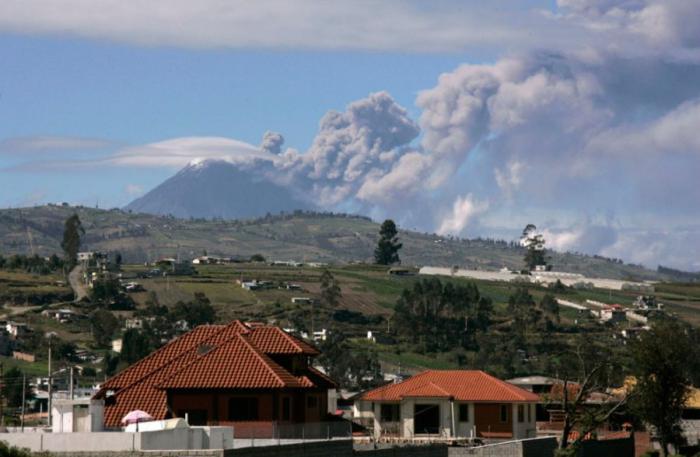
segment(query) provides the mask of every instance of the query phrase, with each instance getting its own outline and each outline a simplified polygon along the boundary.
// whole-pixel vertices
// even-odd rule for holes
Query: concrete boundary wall
[[[557,444],[556,438],[552,437],[541,437],[535,438],[499,443],[476,447],[449,447],[449,457],[466,457],[470,456],[489,457],[553,457]]]
[[[193,427],[187,428],[133,433],[125,432],[88,432],[66,433],[0,433],[0,440],[5,442],[12,446],[28,449],[33,452],[70,453],[93,452],[115,452],[157,450],[197,450],[233,448],[233,439],[230,427]]]

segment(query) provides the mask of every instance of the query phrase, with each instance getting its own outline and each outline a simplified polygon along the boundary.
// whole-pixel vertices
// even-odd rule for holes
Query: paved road
[[[69,281],[70,285],[74,292],[76,302],[81,300],[89,294],[83,282],[82,277],[82,269],[80,265],[77,265],[69,274]]]

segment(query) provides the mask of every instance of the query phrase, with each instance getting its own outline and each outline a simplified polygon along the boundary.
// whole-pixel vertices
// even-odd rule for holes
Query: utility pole
[[[4,367],[2,363],[0,363],[0,425],[4,426],[4,392],[5,388],[4,371],[3,369]]]
[[[52,425],[52,359],[52,347],[51,342],[52,340],[50,335],[48,340],[48,426],[51,427]]]
[[[21,431],[24,432],[25,413],[26,395],[26,375],[27,374],[23,373],[22,382],[22,395],[21,416]]]
[[[72,401],[74,398],[74,368],[71,364],[70,369],[69,392],[69,397]]]

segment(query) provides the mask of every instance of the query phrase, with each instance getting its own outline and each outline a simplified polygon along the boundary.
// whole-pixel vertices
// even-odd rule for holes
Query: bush
[[[26,449],[22,448],[18,448],[14,446],[9,446],[5,441],[0,441],[0,457],[31,457],[31,453]]]
[[[554,457],[576,457],[578,454],[578,450],[576,447],[570,446],[570,447],[563,449],[557,449],[555,452]]]

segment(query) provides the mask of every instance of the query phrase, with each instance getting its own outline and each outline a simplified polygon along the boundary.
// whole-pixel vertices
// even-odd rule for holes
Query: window
[[[520,423],[524,422],[525,418],[525,409],[524,411],[525,406],[521,404],[517,406],[518,420],[519,424]]]
[[[202,426],[207,425],[207,421],[208,415],[206,410],[179,410],[177,416],[183,418],[187,418],[188,424],[195,426]]]
[[[380,404],[380,418],[381,422],[398,422],[400,419],[400,406],[397,404]]]
[[[312,409],[312,408],[316,408],[318,405],[318,398],[315,396],[307,396],[307,408]]]
[[[469,422],[469,405],[467,404],[460,404],[459,407],[459,421],[462,422]]]
[[[282,420],[290,420],[291,416],[291,399],[288,397],[284,397],[282,400]]]
[[[237,398],[230,398],[228,405],[228,420],[233,421],[249,421],[258,420],[258,399],[254,397],[239,397]]]
[[[527,418],[528,422],[531,422],[532,420],[532,406],[534,405],[527,405]]]
[[[500,421],[503,422],[508,422],[508,406],[510,405],[507,405],[503,404],[505,405],[500,405]]]

